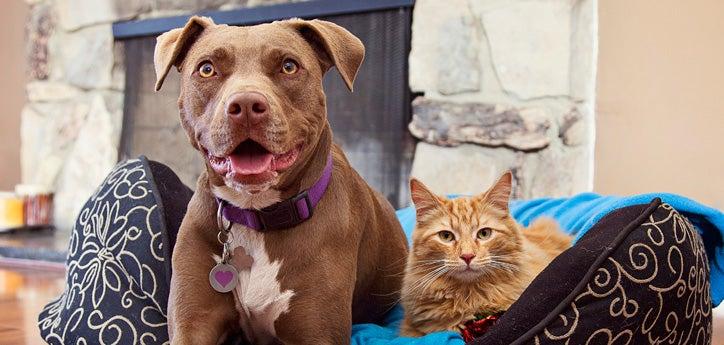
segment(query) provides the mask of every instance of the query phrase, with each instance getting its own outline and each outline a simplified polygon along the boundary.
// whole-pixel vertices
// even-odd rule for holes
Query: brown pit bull
[[[240,330],[252,344],[349,344],[352,323],[376,321],[397,301],[408,247],[391,205],[367,184],[350,165],[341,149],[333,143],[322,85],[323,74],[335,65],[350,90],[365,53],[361,41],[343,28],[326,21],[289,20],[248,27],[217,26],[208,18],[192,17],[185,26],[158,36],[154,59],[158,90],[173,65],[182,74],[179,104],[181,122],[194,148],[205,157],[206,169],[200,178],[179,232],[172,259],[173,273],[168,313],[171,344],[218,344]],[[231,257],[219,259],[226,240]],[[232,265],[235,269],[216,271],[218,263]],[[230,233],[220,232],[219,217],[224,229],[230,220]],[[228,286],[234,287],[230,293],[216,292]]]

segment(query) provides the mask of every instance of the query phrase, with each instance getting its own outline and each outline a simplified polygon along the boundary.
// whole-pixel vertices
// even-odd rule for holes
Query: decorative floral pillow
[[[50,344],[157,344],[168,343],[166,319],[168,290],[171,273],[169,257],[180,222],[192,193],[167,166],[141,158],[118,164],[87,202],[78,216],[70,237],[68,253],[65,291],[59,298],[46,306],[39,316],[39,326],[42,337]],[[156,185],[155,180],[164,182]]]

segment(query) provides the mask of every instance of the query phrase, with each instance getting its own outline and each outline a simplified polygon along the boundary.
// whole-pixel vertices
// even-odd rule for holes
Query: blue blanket
[[[718,305],[724,297],[724,214],[720,211],[678,195],[663,193],[638,195],[629,197],[603,196],[592,193],[583,193],[570,198],[562,198],[554,199],[548,198],[511,202],[511,213],[520,223],[526,226],[533,220],[541,216],[546,216],[556,219],[564,230],[575,235],[577,240],[602,218],[612,211],[623,207],[640,204],[648,204],[652,199],[659,197],[689,219],[697,228],[704,240],[711,267],[711,295],[713,304]],[[382,325],[370,324],[362,324],[354,325],[352,331],[352,345],[461,345],[465,343],[458,334],[450,332],[439,332],[419,338],[406,338],[398,336],[399,324],[402,318],[402,309],[398,306],[391,311]],[[398,218],[409,240],[415,224],[415,213],[413,208],[405,208],[397,211]]]

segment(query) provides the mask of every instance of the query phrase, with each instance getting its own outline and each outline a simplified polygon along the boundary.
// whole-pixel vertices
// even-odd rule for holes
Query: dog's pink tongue
[[[230,156],[232,170],[237,174],[246,175],[260,174],[270,169],[273,158],[273,154],[267,152],[265,153],[250,151],[252,152],[243,152],[235,153]]]

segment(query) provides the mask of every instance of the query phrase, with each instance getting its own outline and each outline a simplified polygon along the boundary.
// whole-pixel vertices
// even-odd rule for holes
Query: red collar
[[[483,335],[497,322],[504,312],[501,311],[494,314],[490,314],[486,316],[481,314],[476,314],[474,319],[465,322],[461,330],[461,334],[463,338],[466,343],[470,342],[476,338]]]

